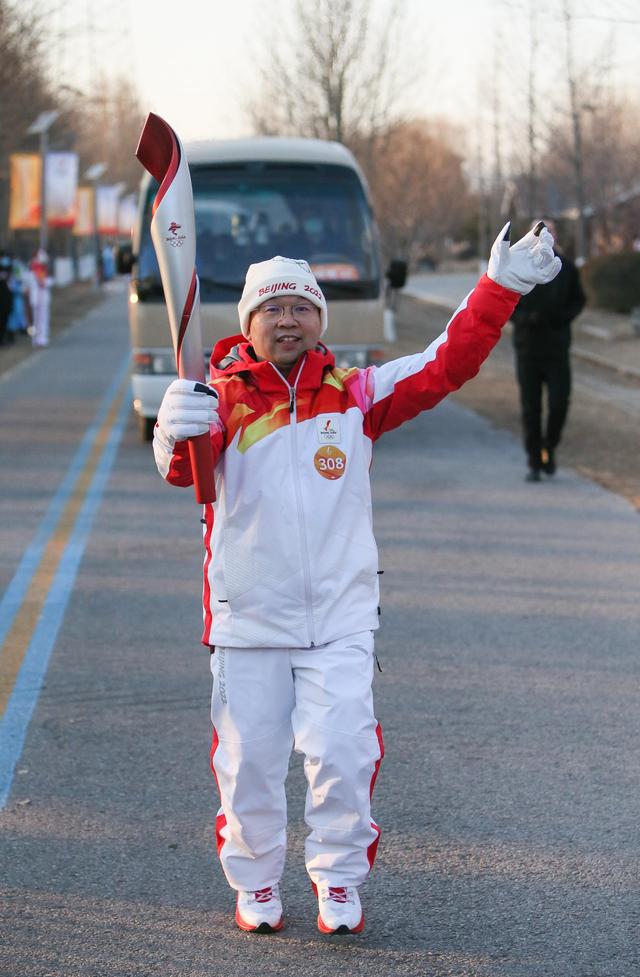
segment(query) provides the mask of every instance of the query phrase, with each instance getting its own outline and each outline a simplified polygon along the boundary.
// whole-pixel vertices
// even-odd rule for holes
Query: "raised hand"
[[[528,294],[537,284],[545,284],[553,280],[561,269],[561,259],[553,253],[554,238],[541,220],[527,234],[512,246],[510,246],[510,237],[511,221],[507,223],[500,232],[492,247],[487,270],[488,277],[504,287],[518,292],[523,295]]]

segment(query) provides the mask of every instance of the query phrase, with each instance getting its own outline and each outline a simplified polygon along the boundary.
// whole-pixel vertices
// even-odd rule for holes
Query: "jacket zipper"
[[[297,424],[296,401],[296,390],[298,382],[305,364],[303,363],[298,373],[293,388],[273,363],[272,366],[289,389],[289,397],[291,460],[292,473],[295,492],[299,534],[302,552],[305,602],[310,647],[315,647],[315,635],[313,623],[311,592],[311,577],[306,528],[302,500],[302,494],[297,460]]]

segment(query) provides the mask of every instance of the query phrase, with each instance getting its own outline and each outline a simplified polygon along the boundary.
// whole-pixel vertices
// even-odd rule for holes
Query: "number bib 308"
[[[340,478],[344,474],[346,466],[346,455],[339,449],[333,445],[325,445],[316,451],[314,458],[314,465],[319,474],[326,479],[333,480]]]

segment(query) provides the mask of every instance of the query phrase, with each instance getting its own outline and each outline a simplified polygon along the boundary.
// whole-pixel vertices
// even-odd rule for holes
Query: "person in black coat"
[[[10,281],[12,269],[12,260],[10,256],[5,254],[0,254],[0,345],[4,345],[7,342],[13,342],[13,333],[7,331],[7,327],[13,304],[13,294],[10,287]]]
[[[512,316],[517,378],[520,392],[524,444],[529,466],[527,481],[540,481],[542,471],[551,476],[556,472],[555,450],[559,443],[568,412],[571,388],[571,373],[569,353],[571,341],[571,323],[582,310],[586,302],[577,267],[555,247],[555,251],[562,261],[561,271],[554,280],[543,288],[537,286],[529,293],[521,298]],[[547,409],[546,424],[543,423],[543,391],[545,387],[547,395]]]

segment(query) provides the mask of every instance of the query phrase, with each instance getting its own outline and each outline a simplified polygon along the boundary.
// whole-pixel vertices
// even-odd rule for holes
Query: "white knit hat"
[[[268,260],[250,265],[247,272],[244,289],[238,307],[242,334],[247,338],[250,313],[270,298],[286,295],[295,295],[306,299],[317,307],[321,314],[321,335],[325,332],[327,325],[327,307],[325,298],[307,262],[302,259],[293,259],[280,256],[276,256]]]

